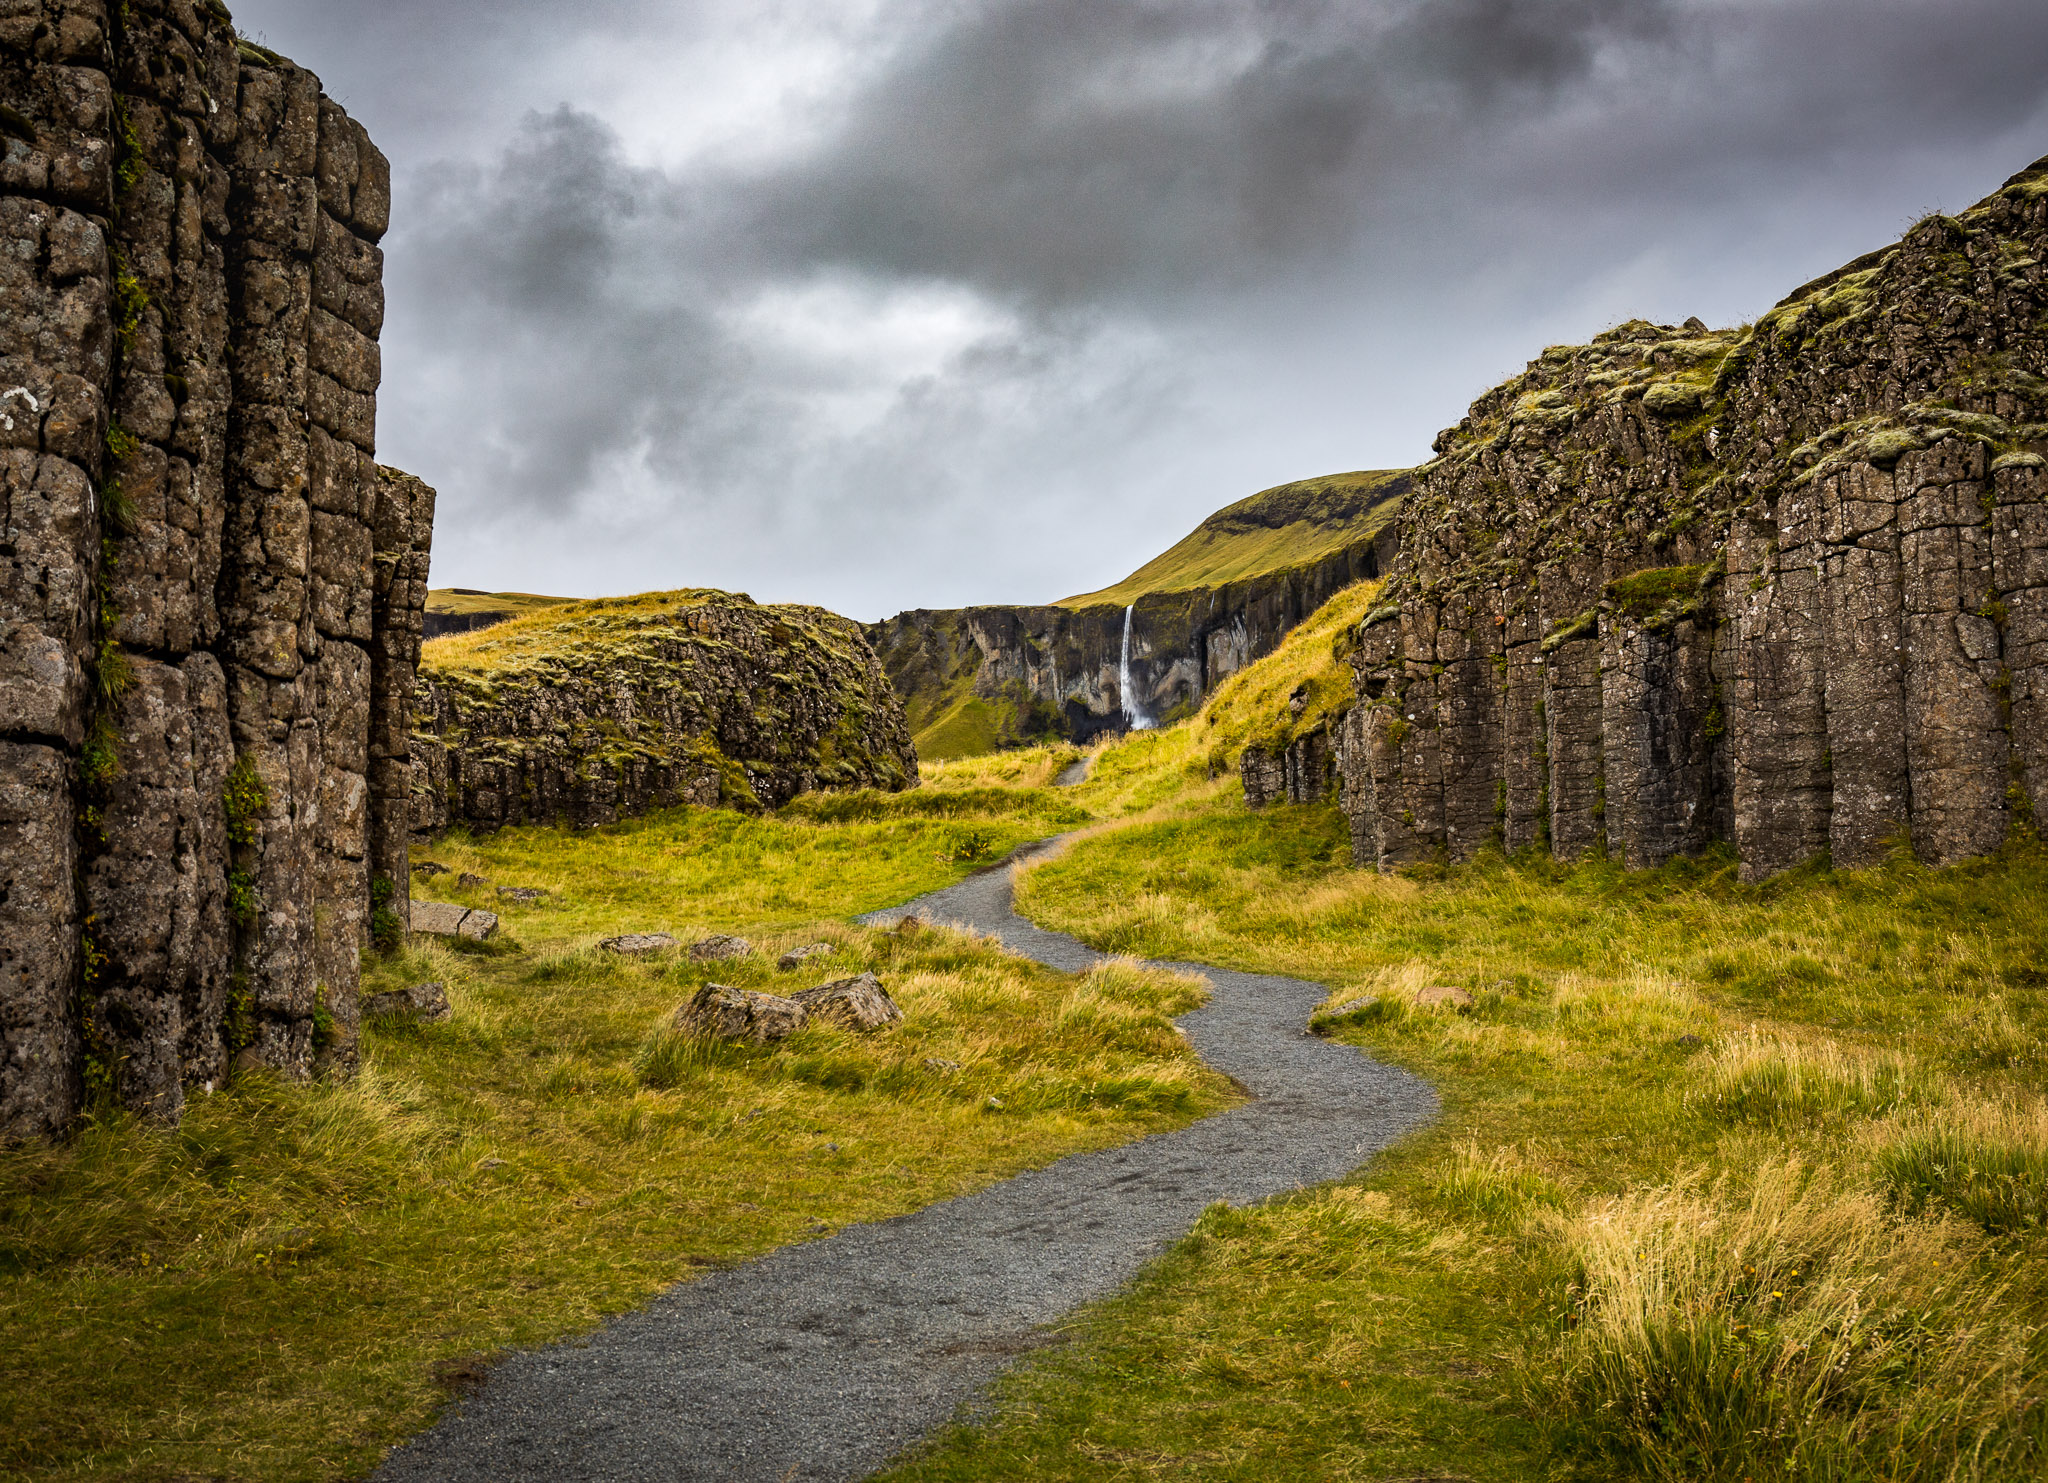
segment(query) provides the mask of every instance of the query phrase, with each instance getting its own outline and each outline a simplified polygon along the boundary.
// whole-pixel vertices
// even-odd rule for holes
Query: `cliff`
[[[678,803],[773,808],[815,787],[875,787],[896,791],[917,785],[917,761],[903,713],[858,625],[821,609],[791,605],[761,606],[742,595],[700,590],[555,604],[476,632],[437,639],[424,647],[412,749],[416,767],[414,828],[425,833],[458,824],[484,828],[527,822],[591,825]]]
[[[1168,721],[1186,713],[1242,666],[1272,650],[1284,635],[1339,590],[1378,573],[1394,552],[1392,518],[1408,485],[1399,470],[1340,475],[1279,486],[1225,508],[1116,587],[1043,606],[910,611],[866,630],[906,708],[921,755],[963,756],[1042,739],[1086,740],[1100,734]]]
[[[1437,460],[1416,472],[1384,601],[1358,628],[1357,699],[1334,746],[1360,859],[1382,865],[1544,844],[1564,859],[1603,849],[1639,867],[1731,839],[1751,880],[1824,855],[1841,867],[1870,864],[1901,843],[1937,866],[1992,850],[2048,803],[2048,262],[2048,160],[1959,217],[1928,217],[1898,242],[1796,291],[1753,325],[1727,331],[1628,323],[1583,346],[1553,346],[1436,440]]]
[[[236,1064],[297,1076],[354,1062],[358,962],[380,877],[405,901],[405,711],[432,518],[432,491],[373,462],[389,170],[378,150],[306,70],[237,39],[218,0],[19,0],[0,19],[0,514],[0,1138],[30,1137],[61,1127],[90,1095],[174,1120],[187,1084],[215,1084]]]

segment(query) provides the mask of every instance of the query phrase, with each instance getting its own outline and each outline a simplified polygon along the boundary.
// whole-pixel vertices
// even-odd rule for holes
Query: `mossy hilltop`
[[[866,787],[897,791],[917,783],[917,762],[902,711],[858,625],[821,609],[797,605],[760,606],[741,594],[688,590],[554,604],[477,632],[440,638],[423,646],[414,751],[416,831],[529,822],[603,823],[677,802],[771,808],[814,788]]]

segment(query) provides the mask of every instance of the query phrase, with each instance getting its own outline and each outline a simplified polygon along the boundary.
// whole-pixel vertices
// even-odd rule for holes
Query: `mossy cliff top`
[[[439,638],[423,647],[420,727],[414,751],[426,758],[425,794],[415,812],[415,828],[531,821],[601,822],[676,802],[774,807],[811,788],[916,786],[917,763],[902,709],[858,625],[822,609],[798,605],[760,606],[744,595],[693,589],[560,603],[479,631]]]
[[[1407,470],[1375,470],[1333,474],[1272,487],[1217,511],[1183,539],[1113,587],[1062,599],[1059,606],[1078,608],[1097,605],[1124,606],[1148,594],[1185,591],[1239,582],[1309,564],[1346,546],[1372,539],[1394,518],[1411,481]]]

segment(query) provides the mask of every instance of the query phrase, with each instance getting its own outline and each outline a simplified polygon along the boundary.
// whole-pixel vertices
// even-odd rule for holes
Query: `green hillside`
[[[518,592],[484,592],[477,589],[451,588],[429,589],[425,611],[432,613],[454,615],[466,615],[485,612],[517,616],[575,600],[566,598]]]
[[[1378,532],[1392,518],[1409,483],[1408,470],[1371,470],[1330,475],[1273,487],[1233,504],[1207,518],[1185,538],[1112,587],[1062,599],[1058,605],[1073,608],[1104,604],[1122,607],[1149,593],[1182,591],[1242,580],[1306,564]]]

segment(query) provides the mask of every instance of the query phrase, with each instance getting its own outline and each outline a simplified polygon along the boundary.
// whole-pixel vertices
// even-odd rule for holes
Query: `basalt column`
[[[54,1130],[90,1093],[175,1120],[188,1087],[216,1084],[238,1063],[296,1076],[353,1063],[357,970],[370,916],[372,658],[385,627],[416,634],[418,601],[406,583],[393,613],[374,602],[380,481],[373,454],[388,168],[359,126],[322,96],[317,77],[237,39],[222,7],[184,0],[49,0],[10,7],[0,22],[0,233],[0,479],[6,488],[0,595],[0,844],[0,1138]],[[425,550],[409,518],[403,551]]]

